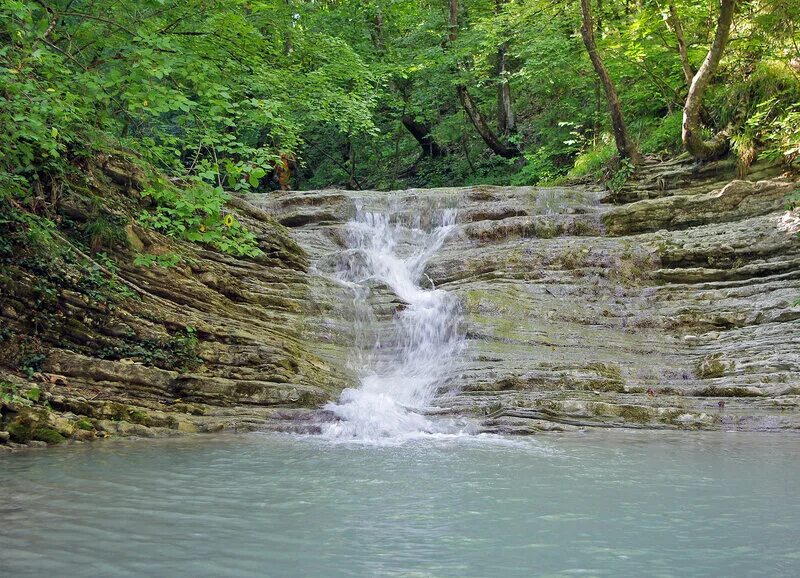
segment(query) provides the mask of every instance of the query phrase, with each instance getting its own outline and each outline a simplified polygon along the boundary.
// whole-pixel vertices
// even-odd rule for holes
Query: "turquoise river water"
[[[144,576],[321,576],[498,577],[559,576],[800,576],[800,437],[768,434],[593,432],[520,439],[467,436],[429,436],[395,445],[372,445],[275,434],[254,434],[141,441],[113,441],[0,456],[0,577]]]

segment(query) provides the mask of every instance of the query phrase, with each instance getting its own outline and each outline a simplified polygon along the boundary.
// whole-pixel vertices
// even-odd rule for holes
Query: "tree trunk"
[[[444,156],[444,152],[432,136],[430,128],[427,124],[417,122],[414,117],[406,114],[401,114],[401,123],[410,133],[421,146],[423,157],[431,157],[436,158]],[[372,27],[370,33],[373,45],[377,53],[382,56],[385,51],[385,45],[383,31],[384,20],[381,12],[377,11],[372,20]],[[400,93],[404,101],[407,103],[410,97],[408,93],[411,90],[405,90],[396,83],[394,79],[390,79],[388,84],[391,89]]]
[[[356,178],[356,156],[354,144],[351,137],[348,141],[348,155],[349,177],[347,186],[348,190],[361,190],[360,184]]]
[[[427,157],[438,158],[444,156],[444,152],[432,136],[430,129],[426,124],[418,122],[410,115],[403,115],[401,119],[403,125],[418,142],[422,149],[422,155]]]
[[[496,135],[480,111],[464,85],[457,85],[456,89],[459,101],[473,125],[487,146],[496,154],[505,158],[516,158],[521,154],[518,148],[512,144],[506,144]],[[449,0],[449,16],[448,37],[451,44],[457,40],[458,34],[458,26],[459,4],[458,0]]]
[[[691,85],[695,73],[689,60],[687,47],[682,26],[674,1],[669,0],[669,15],[667,18],[667,22],[672,29],[676,37],[678,45],[678,49],[687,85]]]
[[[638,165],[641,160],[639,153],[628,132],[622,112],[619,97],[614,85],[597,49],[594,36],[594,29],[589,0],[581,0],[582,20],[581,33],[589,56],[595,70],[599,77],[604,88],[611,116],[613,131],[618,152],[621,157],[629,159],[634,165]]]
[[[468,92],[465,86],[459,85],[457,89],[459,100],[472,123],[488,147],[496,154],[505,158],[515,158],[520,155],[520,151],[512,144],[507,144],[501,141],[494,133],[486,120],[478,109],[476,104]]]
[[[498,130],[500,134],[507,136],[516,131],[516,121],[513,109],[511,95],[511,88],[505,77],[506,67],[506,50],[504,45],[499,51],[500,65],[500,85],[498,89]]]
[[[511,98],[510,87],[505,79],[506,65],[506,45],[504,44],[498,47],[496,73],[499,81],[497,99],[497,122],[499,134],[506,136],[513,131],[514,119],[511,107]]]
[[[701,134],[701,113],[703,97],[712,77],[716,71],[727,43],[732,23],[735,4],[735,0],[720,0],[720,11],[715,36],[710,49],[700,68],[692,79],[684,108],[683,117],[682,140],[687,151],[695,158],[699,160],[712,160],[723,156],[729,149],[729,136],[723,132],[708,141],[704,141]]]
[[[505,137],[516,131],[516,126],[511,97],[511,89],[506,75],[507,71],[507,56],[508,46],[505,41],[498,47],[496,72],[499,80],[497,112],[498,132]],[[496,0],[496,13],[501,14],[503,6],[508,0]]]
[[[458,36],[459,8],[459,0],[449,0],[449,9],[448,32],[448,39],[451,44],[455,42]]]
[[[379,54],[383,54],[385,50],[383,35],[383,18],[382,14],[378,9],[373,18],[372,26],[370,33],[373,45],[376,50]]]

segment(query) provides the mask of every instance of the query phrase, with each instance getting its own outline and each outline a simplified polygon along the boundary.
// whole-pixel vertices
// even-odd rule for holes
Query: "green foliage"
[[[551,181],[561,174],[561,171],[554,160],[559,152],[550,147],[541,147],[530,153],[525,155],[526,164],[511,178],[511,184],[516,185],[534,185],[546,182]]]
[[[21,182],[65,155],[77,142],[90,142],[99,135],[108,136],[132,147],[161,168],[179,175],[195,174],[217,185],[226,183],[233,188],[256,188],[281,152],[296,150],[304,123],[326,123],[348,133],[372,130],[373,77],[356,54],[341,39],[297,26],[295,12],[281,0],[246,3],[236,0],[225,0],[211,4],[203,0],[140,0],[133,6],[109,0],[94,2],[5,2],[0,10],[3,24],[0,33],[7,42],[0,51],[0,91],[7,97],[0,121],[8,143],[0,160],[6,181]]]
[[[6,381],[0,380],[0,406],[3,402],[17,406],[31,406],[33,401],[38,401],[38,394],[35,400],[30,397],[30,396],[20,392],[20,388],[15,384]]]
[[[186,371],[197,367],[203,362],[198,355],[199,340],[196,329],[192,327],[186,327],[177,331],[167,339],[139,339],[134,336],[129,337],[124,344],[104,347],[97,352],[98,358],[111,360],[130,359],[151,366],[159,367],[164,369]]]
[[[94,428],[90,420],[85,417],[81,417],[75,424],[77,428],[81,430],[90,431],[94,429]]]
[[[784,106],[774,97],[759,104],[756,113],[747,120],[743,137],[755,145],[756,138],[764,147],[761,157],[768,159],[782,159],[788,164],[794,163],[800,156],[800,104],[796,103]]]
[[[618,193],[627,181],[636,171],[636,167],[627,158],[619,159],[619,164],[609,180],[606,182],[606,186],[614,193]]]
[[[395,188],[410,185],[536,183],[571,175],[598,174],[610,125],[603,92],[589,64],[578,31],[580,15],[577,5],[543,1],[460,0],[458,38],[450,40],[445,4],[405,0],[291,0],[139,0],[121,3],[114,0],[9,0],[0,5],[0,138],[0,196],[34,199],[98,148],[125,147],[188,188],[159,187],[156,210],[145,221],[165,232],[237,254],[252,254],[253,243],[237,226],[221,227],[212,214],[225,217],[214,205],[226,191],[265,192],[276,184],[277,166],[287,165],[297,189],[326,186]],[[706,100],[704,118],[711,131],[731,127],[738,154],[796,161],[800,147],[797,31],[800,5],[784,0],[757,0],[740,5],[730,43]],[[666,25],[664,3],[611,0],[596,5],[597,43],[617,87],[630,128],[645,153],[674,153],[680,150],[680,115],[687,89],[673,31]],[[456,85],[466,86],[491,127],[499,133],[498,88],[509,86],[518,127],[500,138],[517,145],[525,154],[518,163],[492,157],[456,98]],[[675,0],[695,70],[705,56],[715,23],[707,4]],[[445,156],[421,159],[421,147],[400,120],[405,116],[427,125]],[[109,249],[121,239],[99,221],[86,228],[90,246]],[[499,47],[505,50],[506,68],[499,72]]]
[[[732,138],[732,147],[740,159],[758,156],[771,160],[783,159],[788,165],[800,157],[800,74],[786,63],[773,60],[765,60],[754,64],[753,72],[744,79],[736,83],[719,98],[723,117],[738,126]]]
[[[119,246],[127,246],[128,242],[123,229],[125,223],[101,213],[96,215],[85,223],[82,228],[87,241],[90,247],[94,252],[104,249],[112,249]]]
[[[145,253],[136,256],[134,260],[134,264],[141,267],[146,267],[157,266],[165,268],[171,268],[177,266],[181,261],[181,256],[175,253],[168,253],[160,255]]]
[[[255,235],[244,227],[233,214],[225,211],[225,204],[229,197],[221,187],[211,187],[198,182],[194,187],[185,189],[163,186],[148,189],[142,192],[142,196],[152,198],[155,202],[155,210],[142,212],[138,218],[141,223],[174,237],[210,245],[223,252],[241,256],[256,256],[261,254]]]
[[[792,195],[790,195],[788,199],[787,210],[791,211],[800,208],[800,187],[798,187]]]
[[[660,119],[657,123],[641,141],[640,148],[643,153],[678,153],[681,149],[682,111],[676,111]]]
[[[25,247],[53,259],[61,256],[64,252],[64,248],[56,241],[55,236],[56,227],[54,222],[48,218],[36,215],[16,208],[11,205],[0,200],[0,228],[4,233],[0,238],[0,259],[9,262],[17,255],[20,247]]]
[[[46,358],[46,355],[39,353],[32,353],[24,356],[20,361],[20,370],[24,372],[28,377],[29,379],[33,377],[35,373],[42,371],[42,365]]]
[[[600,146],[591,149],[579,155],[575,160],[575,164],[568,174],[569,178],[577,178],[585,176],[591,176],[597,180],[602,179],[604,170],[615,156],[617,153],[615,146],[609,142]]]

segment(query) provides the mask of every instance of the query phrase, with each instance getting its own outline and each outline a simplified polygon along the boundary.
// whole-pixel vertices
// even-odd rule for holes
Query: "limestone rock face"
[[[483,186],[395,192],[337,191],[278,192],[232,199],[230,208],[256,234],[264,255],[254,259],[237,258],[156,234],[131,222],[122,229],[128,242],[114,250],[113,288],[122,296],[109,300],[95,277],[102,264],[53,270],[32,262],[0,261],[0,446],[4,448],[118,435],[143,436],[264,428],[312,432],[319,407],[356,381],[345,360],[356,339],[351,292],[332,276],[345,243],[345,226],[358,200],[379,205],[391,197],[405,210],[425,215],[434,206],[458,207],[459,230],[428,263],[427,281],[460,297],[469,344],[455,394],[443,395],[432,412],[470,417],[486,431],[520,434],[605,427],[749,430],[800,429],[800,281],[800,241],[785,219],[786,198],[797,185],[768,168],[757,168],[752,182],[735,180],[732,164],[676,161],[646,166],[636,180],[614,195],[588,185],[551,188]],[[371,297],[379,322],[386,329],[403,304],[385,287],[375,286]],[[118,160],[104,168],[117,199],[136,190],[135,176]],[[140,252],[183,256],[174,268],[136,266],[134,257]],[[71,219],[81,218],[86,208],[66,206]],[[119,215],[135,214],[123,202]]]
[[[315,295],[326,292],[323,281],[308,273],[308,258],[284,227],[260,209],[235,197],[229,207],[256,236],[264,255],[254,258],[236,258],[193,243],[177,241],[141,227],[129,217],[136,214],[138,197],[131,183],[137,176],[121,161],[102,165],[94,179],[109,204],[119,204],[118,215],[131,223],[120,227],[128,241],[112,250],[114,271],[99,257],[71,247],[67,233],[55,239],[53,252],[67,251],[71,258],[51,261],[46,253],[0,259],[0,429],[12,443],[61,441],[63,437],[86,439],[108,435],[154,435],[158,433],[257,428],[273,415],[289,417],[324,403],[353,380],[338,358],[345,355],[306,322],[325,307]],[[181,255],[181,260],[175,267],[137,266],[134,261],[140,253]],[[48,424],[45,416],[64,417],[68,423]],[[67,208],[76,220],[87,211]]]
[[[800,425],[800,307],[793,305],[800,297],[800,240],[779,226],[796,183],[771,169],[757,169],[753,182],[737,180],[731,163],[694,164],[686,160],[646,165],[639,176],[612,199],[605,191],[589,186],[553,188],[483,186],[390,193],[412,212],[438,203],[458,207],[459,231],[431,261],[426,272],[432,283],[459,296],[465,312],[469,346],[457,395],[442,396],[437,412],[477,416],[486,431],[521,433],[589,427],[630,427],[745,430],[797,429]],[[308,253],[316,269],[325,272],[343,246],[344,224],[352,213],[354,200],[379,203],[387,192],[326,190],[310,192],[282,192],[248,199],[293,229],[293,237]],[[347,348],[346,295],[332,284],[322,291],[328,316],[309,320],[331,326],[330,344]],[[374,299],[387,325],[394,310],[393,296],[377,287]]]

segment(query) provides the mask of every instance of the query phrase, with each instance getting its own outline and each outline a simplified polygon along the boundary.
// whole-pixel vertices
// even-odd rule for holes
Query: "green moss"
[[[563,414],[565,410],[563,403],[555,400],[539,400],[536,404],[541,410],[550,412],[558,414]]]
[[[611,380],[621,382],[622,381],[622,375],[620,366],[617,364],[591,363],[585,367],[601,376]]]
[[[670,409],[659,414],[657,419],[661,422],[671,425],[679,426],[684,424],[677,419],[686,413],[686,411],[679,409]]]
[[[699,397],[760,397],[764,394],[741,387],[723,387],[711,386],[698,391],[695,395]]]
[[[572,222],[571,226],[569,228],[570,234],[577,236],[584,236],[596,234],[596,230],[586,221],[577,220]]]
[[[145,425],[145,426],[149,425],[151,421],[149,416],[145,412],[141,411],[134,410],[130,410],[127,415],[126,421],[134,424]]]
[[[538,238],[546,239],[556,237],[559,233],[558,228],[554,223],[547,221],[542,222],[535,222],[533,226],[534,230],[534,235]]]
[[[308,391],[300,394],[297,404],[302,407],[307,407],[312,408],[319,407],[320,405],[329,400],[324,396],[314,392]]]
[[[7,425],[7,430],[11,436],[11,440],[17,443],[26,443],[32,439],[32,428],[30,424],[26,423],[15,422]]]
[[[697,376],[701,379],[706,379],[722,377],[725,373],[727,367],[721,360],[722,354],[714,354],[705,357],[696,363],[695,369]]]
[[[522,379],[518,377],[509,377],[500,380],[496,382],[495,386],[495,390],[500,391],[518,390],[522,390],[526,388],[526,382]]]
[[[31,433],[31,439],[45,442],[49,444],[59,444],[67,439],[57,431],[48,427],[36,427]]]
[[[625,386],[621,381],[617,381],[606,379],[601,380],[590,380],[581,384],[581,389],[585,391],[595,391],[607,393],[621,393],[625,392]]]
[[[642,406],[626,405],[618,406],[617,415],[627,422],[632,422],[644,424],[650,422],[653,416],[652,410]]]
[[[496,402],[491,404],[485,408],[484,415],[491,415],[497,412],[499,412],[504,408],[501,402]]]
[[[88,419],[84,417],[77,421],[75,425],[79,429],[87,431],[90,431],[94,429],[92,423]]]
[[[234,388],[234,393],[236,397],[251,397],[257,395],[263,391],[263,386],[257,384],[245,383],[237,383]]]
[[[560,255],[560,261],[561,265],[564,270],[576,270],[584,266],[588,252],[584,253],[582,249],[573,248],[575,249],[569,249]]]

